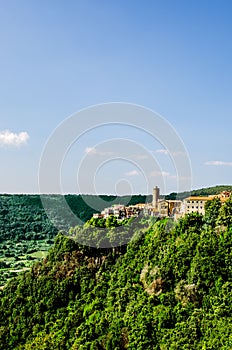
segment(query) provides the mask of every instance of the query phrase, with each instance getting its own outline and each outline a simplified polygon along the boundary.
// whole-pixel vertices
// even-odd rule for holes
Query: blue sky
[[[58,125],[71,115],[82,109],[92,105],[111,102],[127,102],[144,106],[159,113],[173,126],[186,147],[192,166],[192,189],[220,184],[231,184],[232,166],[231,148],[232,104],[232,24],[231,20],[232,4],[230,0],[148,1],[57,1],[1,0],[0,7],[0,157],[1,162],[0,193],[39,193],[38,174],[40,158],[46,142]],[[123,139],[129,138],[141,145],[156,158],[160,165],[160,172],[154,171],[148,186],[136,164],[129,161],[120,162],[114,159],[100,166],[96,180],[95,189],[97,193],[149,193],[153,185],[158,184],[163,192],[176,191],[173,165],[160,144],[141,131],[119,125],[114,131],[111,127],[98,128],[75,143],[66,155],[62,171],[62,187],[64,192],[78,193],[77,173],[83,157],[93,156],[96,145],[119,135]],[[87,182],[81,191],[87,193],[93,192]]]

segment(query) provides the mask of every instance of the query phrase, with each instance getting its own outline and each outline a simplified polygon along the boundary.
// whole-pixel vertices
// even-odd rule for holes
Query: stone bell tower
[[[152,196],[153,194],[152,201],[152,205],[154,209],[158,209],[158,202],[160,194],[160,191],[159,186],[158,188],[157,186],[153,188],[153,192]]]

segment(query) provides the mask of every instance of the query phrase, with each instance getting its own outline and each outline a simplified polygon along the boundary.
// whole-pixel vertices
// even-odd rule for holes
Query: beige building
[[[104,209],[100,214],[94,213],[92,217],[99,218],[103,217],[106,218],[112,215],[116,216],[119,219],[129,218],[132,217],[136,217],[142,214],[146,216],[170,217],[174,217],[175,220],[181,217],[186,214],[194,213],[196,212],[203,215],[205,214],[205,204],[208,200],[212,200],[217,196],[223,204],[230,196],[232,192],[225,191],[221,193],[216,195],[204,196],[191,196],[184,199],[183,201],[179,200],[166,200],[160,198],[160,189],[156,186],[153,190],[153,194],[152,203],[142,203],[134,205],[126,206],[118,204]]]
[[[164,217],[169,216],[173,216],[180,213],[182,205],[182,201],[178,200],[159,200],[158,205],[158,210],[159,216]]]
[[[169,204],[167,200],[160,200],[158,203],[158,212],[159,216],[164,217],[170,216],[169,215]]]
[[[207,196],[191,196],[189,197],[188,197],[183,200],[184,210],[184,214],[187,214],[197,212],[200,214],[204,215],[205,214],[205,210],[204,208],[206,201],[207,201],[214,198],[210,198]]]
[[[216,195],[202,196],[192,196],[188,197],[183,200],[183,214],[187,214],[197,212],[200,214],[204,215],[205,213],[205,204],[206,202],[215,198],[218,197],[223,204],[230,196],[231,194],[231,192],[227,191],[225,191],[221,193]]]

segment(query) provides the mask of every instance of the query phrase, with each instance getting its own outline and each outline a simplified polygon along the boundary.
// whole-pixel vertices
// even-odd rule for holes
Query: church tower
[[[153,192],[152,205],[154,209],[158,209],[158,202],[160,194],[160,191],[159,186],[158,188],[157,186],[153,188]]]

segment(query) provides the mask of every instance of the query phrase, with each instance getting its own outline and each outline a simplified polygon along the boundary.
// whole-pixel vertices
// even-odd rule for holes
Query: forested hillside
[[[224,191],[232,191],[232,186],[228,185],[218,185],[216,186],[194,190],[187,192],[182,192],[178,193],[174,192],[164,196],[167,199],[177,199],[182,200],[187,197],[191,195],[194,196],[205,196],[218,194]]]
[[[67,195],[63,196],[59,195],[0,195],[0,241],[11,239],[18,241],[25,239],[52,238],[57,232],[57,231],[47,216],[40,198],[49,200],[50,207],[53,212],[51,216],[54,218],[63,229],[63,230],[68,232],[69,228],[72,227],[72,221],[62,227],[62,218],[63,206],[62,199],[63,197],[74,214],[84,222],[90,219],[93,213],[97,211],[101,211],[105,207],[107,202],[113,201],[116,203],[134,204],[139,203],[144,203],[147,197],[142,195],[134,196],[131,197],[127,196],[120,197],[103,195],[102,196],[86,195]],[[103,201],[101,202],[98,200],[99,196]]]
[[[4,285],[10,278],[16,275],[21,271],[29,268],[33,262],[46,256],[47,252],[53,243],[55,235],[58,233],[57,226],[67,233],[74,224],[71,217],[63,221],[63,204],[62,199],[65,199],[72,212],[84,223],[91,218],[92,214],[96,211],[100,211],[106,206],[108,202],[113,201],[116,203],[134,204],[144,202],[147,198],[141,195],[129,197],[130,196],[118,197],[113,196],[71,195],[62,196],[60,195],[43,195],[42,197],[38,195],[6,195],[0,195],[0,287]],[[49,219],[43,207],[43,204],[40,199],[49,203]],[[103,201],[99,201],[99,196]],[[57,225],[53,225],[54,221]]]
[[[54,246],[44,260],[33,265],[30,271],[25,272],[10,281],[1,293],[0,320],[0,349],[31,350],[59,349],[86,350],[100,349],[115,350],[125,349],[136,350],[178,350],[182,349],[195,350],[230,350],[232,346],[232,256],[231,245],[232,223],[232,198],[222,208],[215,199],[207,208],[205,217],[195,214],[188,215],[176,223],[167,219],[155,221],[131,220],[123,226],[122,236],[128,236],[133,230],[134,238],[129,244],[115,248],[110,248],[110,242],[114,242],[115,228],[109,227],[106,236],[109,246],[106,250],[80,245],[79,238],[85,235],[96,240],[101,236],[101,230],[94,226],[92,238],[89,224],[71,231],[73,240],[60,234],[56,237]]]

